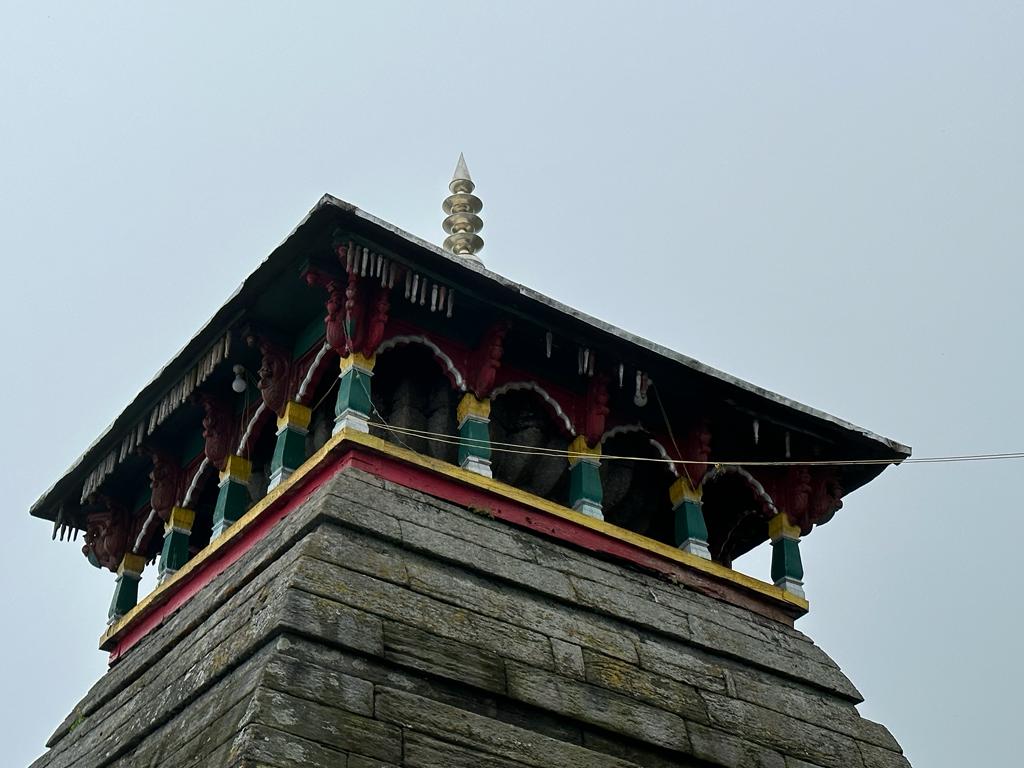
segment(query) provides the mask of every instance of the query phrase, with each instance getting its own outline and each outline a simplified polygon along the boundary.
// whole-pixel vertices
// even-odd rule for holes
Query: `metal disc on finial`
[[[472,192],[475,188],[463,155],[461,152],[449,188],[451,193],[444,201],[442,208],[446,216],[443,223],[444,230],[448,235],[443,244],[444,249],[458,256],[478,263],[482,263],[476,253],[482,249],[484,242],[478,233],[483,228],[483,222],[478,214],[482,208],[482,201]]]

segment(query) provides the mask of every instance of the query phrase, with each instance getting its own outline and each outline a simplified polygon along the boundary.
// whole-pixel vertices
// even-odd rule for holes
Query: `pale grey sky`
[[[992,2],[816,3],[215,3],[39,3],[7,0],[0,15],[0,329],[5,360],[0,379],[8,416],[0,451],[9,539],[3,563],[1,724],[6,763],[25,765],[106,665],[97,647],[114,578],[89,567],[75,545],[50,543],[48,524],[29,518],[27,509],[326,191],[426,238],[440,243],[440,203],[459,151],[464,151],[483,199],[487,266],[568,303],[710,364],[914,446],[917,455],[1024,450],[1022,321],[1024,5]],[[1014,567],[1024,535],[1019,462],[898,467],[847,498],[844,510],[802,544],[811,613],[797,624],[837,660],[867,697],[861,712],[888,725],[918,767],[1019,764],[1021,602]],[[767,565],[755,559],[745,566],[767,579]]]

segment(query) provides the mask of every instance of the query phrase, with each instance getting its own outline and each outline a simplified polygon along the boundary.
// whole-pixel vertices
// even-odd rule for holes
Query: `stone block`
[[[584,650],[583,654],[585,665],[587,682],[618,693],[638,701],[642,701],[667,712],[678,715],[688,720],[707,724],[709,721],[704,703],[694,687],[603,655]]]
[[[265,725],[293,736],[312,741],[340,752],[353,752],[369,757],[393,763],[401,763],[402,733],[400,728],[384,722],[269,689],[260,689],[254,700],[255,706],[251,722]]]
[[[281,692],[317,701],[332,707],[368,717],[373,717],[373,683],[363,679],[302,661],[291,656],[278,653],[265,667],[261,685]]]
[[[788,756],[795,757],[828,768],[863,768],[863,762],[857,744],[853,739],[780,713],[720,695],[702,692],[713,727],[748,741],[760,744]]]
[[[440,740],[528,766],[570,768],[635,768],[632,763],[591,750],[576,744],[571,744],[539,734],[534,731],[499,721],[422,697],[391,689],[378,688],[376,703],[376,715],[380,720],[402,726],[412,732],[428,735],[435,740]]]
[[[404,624],[389,621],[384,623],[384,656],[388,661],[468,685],[503,694],[506,689],[504,660],[496,654],[434,635]]]
[[[552,712],[668,749],[686,753],[689,749],[686,724],[678,715],[639,702],[627,696],[600,687],[510,662],[506,670],[509,695],[519,700]]]
[[[318,560],[301,558],[298,564],[296,585],[305,591],[384,618],[406,622],[428,632],[490,651],[502,656],[549,668],[554,665],[550,645],[546,636],[530,630],[494,620],[470,610],[433,599],[396,585],[376,579]]]
[[[561,640],[553,637],[551,641],[555,664],[555,671],[561,675],[578,679],[585,679],[586,674],[582,649],[579,645]]]

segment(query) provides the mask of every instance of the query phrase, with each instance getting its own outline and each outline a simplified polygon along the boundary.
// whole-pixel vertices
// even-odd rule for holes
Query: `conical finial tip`
[[[463,153],[460,152],[459,158],[452,179],[453,181],[460,180],[472,181]]]
[[[480,262],[476,254],[485,244],[478,233],[484,224],[478,215],[482,207],[480,199],[472,194],[475,187],[470,175],[463,153],[460,153],[449,189],[452,194],[445,199],[441,209],[448,215],[443,223],[443,228],[449,235],[444,242],[444,249],[463,259]]]

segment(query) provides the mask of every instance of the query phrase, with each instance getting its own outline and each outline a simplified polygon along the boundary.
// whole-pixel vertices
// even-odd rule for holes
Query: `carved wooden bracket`
[[[151,507],[164,522],[168,520],[173,507],[177,504],[183,475],[178,463],[172,456],[144,445],[139,451],[151,458],[152,466],[150,477],[151,496],[150,503]]]
[[[488,397],[493,390],[498,370],[501,364],[504,350],[504,339],[510,326],[508,322],[503,320],[492,325],[486,331],[480,344],[471,356],[470,365],[467,373],[470,388],[476,396],[481,399]]]
[[[291,355],[288,349],[275,341],[267,334],[251,331],[246,334],[247,345],[257,347],[261,354],[261,365],[259,369],[257,386],[260,391],[265,406],[271,411],[279,416],[283,414],[290,395],[291,375]]]
[[[232,421],[231,410],[227,402],[220,398],[203,392],[196,398],[204,410],[204,416],[202,422],[202,435],[204,439],[204,452],[208,460],[219,470],[224,470],[227,458],[231,451],[231,443]]]
[[[791,523],[799,527],[802,535],[807,535],[814,526],[827,523],[842,505],[841,499],[843,492],[837,469],[829,466],[793,466],[757,472],[758,478],[771,497],[777,509],[786,513]]]
[[[711,441],[712,437],[709,424],[706,419],[702,419],[685,435],[679,448],[682,454],[681,458],[691,461],[700,462],[707,462],[711,452]],[[707,464],[685,464],[686,470],[683,474],[690,480],[694,488],[698,487],[710,468]]]
[[[82,552],[94,565],[116,572],[133,537],[134,522],[126,508],[111,498],[101,494],[97,494],[90,498],[90,503],[97,505],[96,509],[86,514],[86,529]]]
[[[368,306],[366,307],[363,325],[365,330],[362,336],[362,344],[355,350],[360,352],[367,357],[373,357],[383,339],[390,312],[390,289],[382,284],[374,287],[370,285]]]
[[[585,438],[588,446],[595,447],[605,433],[607,416],[610,411],[609,407],[608,376],[603,373],[598,373],[590,378],[584,401],[583,428],[581,433]]]

